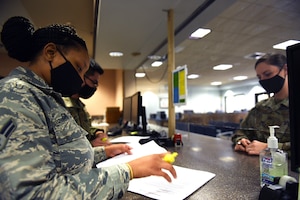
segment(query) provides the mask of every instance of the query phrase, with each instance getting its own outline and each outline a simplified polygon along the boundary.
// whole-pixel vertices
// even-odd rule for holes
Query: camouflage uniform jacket
[[[275,135],[278,139],[279,143],[279,148],[284,150],[288,152],[290,151],[290,137],[289,114],[289,102],[288,98],[279,101],[272,97],[262,101],[256,104],[256,106],[250,110],[246,118],[241,122],[240,129],[236,131],[232,138],[233,143],[236,144],[239,139],[246,138],[251,141],[256,140],[267,143],[267,139],[270,135],[269,126],[277,125],[281,127],[275,130]]]
[[[77,99],[69,97],[63,97],[64,102],[67,108],[77,123],[84,129],[88,132],[87,137],[89,141],[91,141],[95,139],[96,137],[95,133],[99,130],[101,130],[91,126],[91,120],[90,116],[85,107],[85,105],[80,99],[80,98]]]
[[[106,158],[105,152],[103,147],[92,148],[89,142],[85,136],[86,132],[76,123],[69,112],[64,108],[64,104],[61,96],[50,87],[38,76],[31,71],[21,67],[18,67],[7,77],[0,81],[0,195],[0,199],[102,199],[114,199],[121,198],[127,189],[130,178],[130,172],[126,164],[121,164],[110,167],[102,168],[92,168],[93,162],[98,162]]]

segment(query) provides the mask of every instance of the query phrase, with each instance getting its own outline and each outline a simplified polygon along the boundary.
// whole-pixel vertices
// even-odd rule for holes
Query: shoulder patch
[[[8,139],[14,130],[15,130],[16,126],[12,119],[9,119],[1,129],[0,132],[0,150],[2,150],[5,146],[8,140]]]

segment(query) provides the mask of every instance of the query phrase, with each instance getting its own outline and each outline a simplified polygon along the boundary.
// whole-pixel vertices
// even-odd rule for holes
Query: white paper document
[[[201,187],[210,180],[215,177],[215,174],[209,172],[197,170],[176,166],[174,166],[177,174],[177,179],[172,179],[171,183],[167,182],[163,177],[153,176],[142,178],[134,179],[130,181],[128,191],[140,194],[154,199],[165,200],[181,200],[186,198],[199,188]]]
[[[154,199],[165,200],[181,200],[187,197],[210,180],[215,177],[215,174],[209,172],[197,170],[176,166],[174,165],[177,175],[176,179],[172,178],[172,182],[170,183],[162,177],[154,176],[147,177],[134,179],[130,181],[128,191],[140,194]],[[138,138],[133,138],[121,137],[116,140],[122,142],[127,141],[128,145],[132,146],[131,155],[125,154],[125,153],[114,157],[102,162],[98,163],[97,166],[99,168],[113,165],[128,162],[134,159],[147,155],[159,153],[164,153],[168,151],[153,141],[151,141],[142,145],[138,144]],[[170,178],[172,176],[168,171]]]
[[[97,164],[96,166],[99,168],[100,167],[105,167],[113,165],[122,163],[126,163],[130,161],[138,158],[144,156],[152,154],[166,153],[168,151],[158,145],[153,140],[142,145],[134,143],[128,143],[128,145],[132,146],[131,152],[133,153],[130,155],[129,155],[125,153],[118,155],[112,158],[106,160]]]

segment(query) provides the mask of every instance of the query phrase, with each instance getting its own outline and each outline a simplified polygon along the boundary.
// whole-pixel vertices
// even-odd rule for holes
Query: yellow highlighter
[[[178,153],[177,152],[173,152],[171,155],[170,153],[165,155],[163,159],[165,161],[171,164],[173,164],[175,161],[176,156],[177,158]]]
[[[106,137],[105,137],[101,139],[103,142],[106,142],[108,138]]]
[[[135,135],[139,132],[136,131],[134,131],[129,133],[132,135]]]

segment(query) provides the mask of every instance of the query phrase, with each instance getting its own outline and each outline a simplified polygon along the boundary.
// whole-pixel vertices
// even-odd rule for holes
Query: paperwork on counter
[[[128,191],[140,194],[154,199],[167,200],[171,199],[174,200],[181,200],[186,198],[213,178],[215,177],[215,174],[205,171],[191,169],[174,165],[177,175],[176,179],[172,178],[172,182],[170,183],[166,181],[163,177],[153,176],[142,178],[137,178],[130,181]],[[158,145],[153,141],[143,144],[144,145],[139,144],[138,140],[146,137],[132,136],[123,136],[125,137],[120,137],[113,140],[110,142],[125,142],[132,147],[132,155],[122,154],[115,157],[99,163],[97,165],[98,168],[110,166],[115,164],[124,163],[128,162],[134,159],[147,155],[159,153],[164,153],[168,151],[162,147]]]

